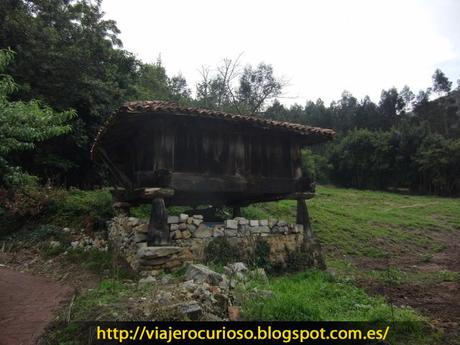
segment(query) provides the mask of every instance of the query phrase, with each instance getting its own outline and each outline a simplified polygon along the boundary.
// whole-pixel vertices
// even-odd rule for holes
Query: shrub
[[[270,269],[269,257],[270,251],[270,246],[267,241],[261,238],[257,238],[255,242],[254,251],[254,256],[253,260],[254,266],[264,268],[266,269]]]
[[[224,265],[233,262],[240,261],[241,259],[239,248],[231,244],[226,237],[219,237],[210,241],[204,250],[205,262],[215,264],[220,264]]]
[[[68,192],[62,193],[54,198],[47,214],[48,222],[56,225],[72,227],[83,227],[89,230],[96,230],[104,228],[105,222],[113,216],[112,203],[111,195],[108,189],[104,189],[88,191],[75,189],[70,189]]]

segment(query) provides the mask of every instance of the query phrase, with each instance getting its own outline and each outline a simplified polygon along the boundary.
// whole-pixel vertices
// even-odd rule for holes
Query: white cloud
[[[299,102],[320,97],[327,101],[338,98],[345,88],[358,97],[368,94],[376,101],[382,88],[399,87],[407,84],[416,90],[429,87],[434,69],[444,64],[459,65],[456,31],[450,33],[443,30],[442,17],[454,4],[449,0],[443,0],[443,8],[433,11],[434,2],[389,0],[383,1],[307,1],[237,0],[229,1],[195,0],[129,1],[105,0],[102,7],[108,18],[115,19],[122,32],[121,37],[127,50],[134,52],[142,61],[153,62],[160,53],[169,74],[182,73],[192,87],[199,78],[198,68],[202,65],[216,66],[225,56],[233,58],[243,52],[242,61],[255,64],[261,61],[272,64],[276,72],[290,80],[290,85],[285,91],[286,103]]]

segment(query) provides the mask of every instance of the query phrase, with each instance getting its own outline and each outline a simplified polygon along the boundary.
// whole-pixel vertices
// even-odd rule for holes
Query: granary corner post
[[[310,219],[307,206],[306,203],[306,199],[304,198],[301,198],[297,199],[297,206],[296,223],[298,224],[302,224],[303,226],[305,239],[313,240],[313,232],[311,226]]]
[[[165,203],[163,198],[153,198],[152,202],[152,206],[149,224],[148,229],[148,245],[152,246],[156,246],[167,245],[170,243],[169,230],[167,222],[167,217],[168,217],[166,208]]]
[[[304,232],[304,245],[308,246],[312,252],[312,256],[313,262],[316,266],[322,269],[326,269],[326,266],[322,252],[321,246],[319,242],[315,240],[311,225],[310,219],[306,202],[306,198],[298,198],[297,201],[297,215],[296,220],[297,224],[302,224]]]

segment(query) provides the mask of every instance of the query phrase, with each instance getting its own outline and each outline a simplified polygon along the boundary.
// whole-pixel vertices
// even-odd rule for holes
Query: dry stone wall
[[[311,256],[311,265],[322,265],[320,246],[307,235],[304,242],[304,231],[302,225],[296,224],[290,224],[282,220],[271,219],[265,220],[251,220],[240,217],[226,220],[222,223],[205,223],[202,215],[193,215],[181,214],[177,216],[168,216],[168,223],[170,231],[171,246],[151,247],[147,245],[147,237],[148,225],[146,221],[132,217],[121,216],[113,218],[109,223],[109,240],[113,249],[126,259],[134,270],[149,274],[153,274],[163,271],[172,271],[181,267],[186,263],[204,262],[206,249],[211,241],[225,238],[232,247],[239,252],[239,257],[248,259],[254,256],[255,244],[261,240],[267,244],[268,250],[266,260],[273,266],[282,268],[287,265],[291,253],[306,252]]]

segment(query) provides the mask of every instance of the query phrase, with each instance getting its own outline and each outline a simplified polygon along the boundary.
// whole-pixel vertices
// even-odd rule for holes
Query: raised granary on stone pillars
[[[297,202],[297,223],[302,228],[302,241],[308,242],[305,248],[316,241],[311,227],[306,200],[314,196],[314,182],[302,175],[301,148],[333,139],[335,134],[333,130],[271,120],[254,115],[239,115],[204,109],[183,107],[173,103],[161,101],[139,101],[126,103],[115,112],[100,130],[91,151],[93,160],[107,168],[112,179],[114,206],[122,215],[128,216],[131,207],[147,203],[151,204],[151,214],[145,234],[147,247],[171,246],[173,239],[171,232],[171,224],[175,224],[176,219],[168,218],[168,206],[187,206],[192,210],[183,213],[203,217],[189,220],[198,228],[201,222],[214,231],[214,225],[223,224],[225,220],[220,215],[223,208],[228,207],[233,210],[232,221],[241,216],[241,208],[256,203],[295,198]],[[177,229],[173,226],[175,234],[188,236],[186,229]],[[206,235],[209,231],[202,226],[200,230]],[[188,224],[177,219],[182,228]],[[265,229],[259,223],[256,228]],[[227,223],[224,229],[231,230]]]

